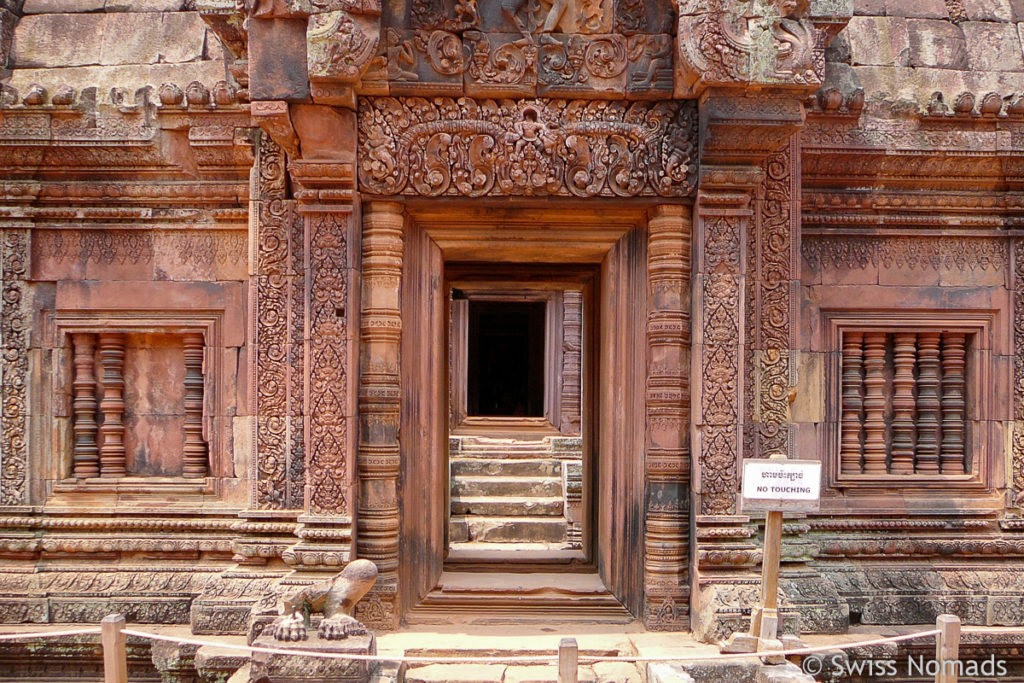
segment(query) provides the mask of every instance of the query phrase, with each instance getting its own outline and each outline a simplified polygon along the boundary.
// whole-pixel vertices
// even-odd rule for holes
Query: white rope
[[[18,640],[38,638],[50,638],[77,635],[94,634],[99,634],[102,630],[98,627],[90,627],[88,628],[60,631],[43,631],[28,633],[14,633],[0,634],[0,640]]]
[[[244,651],[328,659],[364,661],[382,661],[413,664],[446,663],[523,663],[543,661],[556,661],[559,655],[509,656],[450,657],[369,655],[350,653],[329,653],[298,649],[285,649],[221,643],[203,640],[163,635],[128,629],[123,629],[124,634],[157,640],[185,644],[214,647]],[[778,657],[794,656],[892,643],[935,636],[939,633],[938,628],[926,631],[850,643],[834,644],[777,651],[764,651],[753,653],[741,653],[702,655],[650,657],[636,656],[604,656],[582,655],[578,658],[580,662],[618,661],[639,663],[680,662],[758,658],[767,656]]]

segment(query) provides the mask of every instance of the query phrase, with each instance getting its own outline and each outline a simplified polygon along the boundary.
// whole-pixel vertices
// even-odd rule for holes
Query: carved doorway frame
[[[363,320],[360,389],[360,503],[358,541],[361,556],[372,556],[373,548],[393,547],[394,567],[378,590],[392,629],[435,588],[443,568],[447,496],[430,495],[447,484],[447,351],[422,341],[446,337],[444,262],[587,263],[600,267],[596,296],[602,325],[595,339],[600,355],[595,401],[595,536],[613,541],[595,547],[598,570],[606,586],[629,612],[653,629],[684,630],[689,626],[689,480],[688,425],[690,205],[594,201],[579,202],[408,200],[404,202],[365,200],[363,227]],[[379,443],[383,421],[363,419],[372,413],[382,368],[400,357],[393,380],[394,443]],[[396,456],[390,494],[372,455],[390,449]],[[382,320],[380,304],[386,300],[393,307],[387,335],[366,328]],[[380,278],[381,257],[373,246],[386,244],[389,273],[401,272],[400,281]],[[375,293],[381,282],[389,292]],[[382,346],[373,339],[391,339]]]

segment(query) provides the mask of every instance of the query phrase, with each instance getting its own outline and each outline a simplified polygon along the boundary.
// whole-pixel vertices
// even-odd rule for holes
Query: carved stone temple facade
[[[380,576],[355,615],[379,634],[415,625],[490,622],[630,624],[716,641],[745,628],[758,595],[763,517],[744,515],[737,501],[742,461],[778,452],[823,462],[822,512],[788,518],[784,529],[782,622],[787,632],[840,634],[855,626],[923,625],[948,612],[970,625],[1024,627],[1024,2],[999,0],[0,0],[0,623],[92,623],[117,610],[134,623],[190,625],[193,635],[252,635],[282,589],[318,580],[357,557],[374,561]]]

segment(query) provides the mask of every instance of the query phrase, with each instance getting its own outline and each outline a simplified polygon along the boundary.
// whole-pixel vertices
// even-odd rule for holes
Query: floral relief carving
[[[338,308],[338,302],[349,301],[348,274],[348,218],[327,212],[307,215],[307,225],[310,262],[317,264],[308,282],[309,352],[309,457],[308,461],[309,509],[316,514],[345,514],[349,512],[348,487],[349,420],[348,407],[348,348],[349,332],[346,318]]]
[[[1014,242],[1014,341],[1014,414],[1014,420],[1012,440],[1012,484],[1017,496],[1016,505],[1020,506],[1024,500],[1024,240],[1019,239]]]
[[[1006,241],[996,238],[885,237],[831,236],[806,235],[800,244],[803,257],[814,269],[823,268],[835,269],[855,267],[862,269],[879,265],[888,269],[927,270],[968,270],[997,271],[1005,268],[1008,261]]]
[[[361,101],[359,116],[360,146],[359,182],[363,190],[377,195],[470,196],[500,195],[610,197],[653,196],[680,197],[691,194],[695,180],[695,110],[691,103],[672,102],[640,103],[539,100],[503,101],[469,99],[373,98]]]
[[[7,229],[0,231],[0,286],[3,290],[0,305],[0,364],[3,379],[0,409],[0,427],[2,434],[0,441],[0,505],[26,504],[27,451],[28,447],[27,421],[28,341],[27,333],[30,322],[25,309],[26,282],[28,262],[29,234],[27,230]]]

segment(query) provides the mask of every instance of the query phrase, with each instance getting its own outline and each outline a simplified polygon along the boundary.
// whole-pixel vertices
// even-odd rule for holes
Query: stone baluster
[[[124,389],[125,385],[123,371],[125,351],[124,335],[119,333],[100,333],[98,345],[103,373],[102,378],[103,393],[100,407],[103,417],[103,424],[99,427],[100,443],[99,448],[100,476],[107,478],[123,477],[127,475],[123,417],[125,405],[124,398]]]
[[[941,389],[942,437],[940,449],[940,468],[942,474],[962,474],[966,471],[965,460],[965,379],[966,335],[962,333],[943,333],[942,338],[942,347],[941,362],[942,372]]]
[[[884,414],[886,405],[884,390],[886,381],[885,376],[885,356],[886,334],[877,332],[871,332],[864,335],[865,396],[864,401],[865,418],[864,423],[865,438],[864,453],[864,472],[868,474],[886,473],[886,451]]]
[[[940,380],[939,376],[940,366],[940,335],[937,331],[918,334],[918,361],[919,365],[918,384],[918,427],[916,457],[916,471],[920,473],[939,473],[939,419],[940,403],[939,392]]]
[[[861,412],[863,408],[863,346],[864,334],[860,332],[849,332],[843,335],[842,364],[842,407],[841,430],[840,467],[842,474],[858,474],[862,472],[862,431]]]
[[[96,412],[97,406],[94,350],[95,346],[95,335],[86,333],[77,333],[72,335],[74,375],[73,385],[74,395],[73,403],[74,419],[74,442],[72,460],[72,477],[77,478],[90,478],[100,476],[99,453],[97,442],[97,433]]]
[[[894,357],[892,443],[890,469],[891,474],[912,474],[914,470],[914,411],[915,407],[914,388],[914,368],[916,352],[915,343],[917,336],[913,333],[899,333],[894,335]]]
[[[184,434],[185,439],[182,476],[186,478],[201,478],[207,476],[209,472],[208,444],[203,438],[204,379],[203,372],[203,360],[204,338],[201,333],[188,333],[183,337],[185,372],[185,396],[184,405],[185,411]]]

